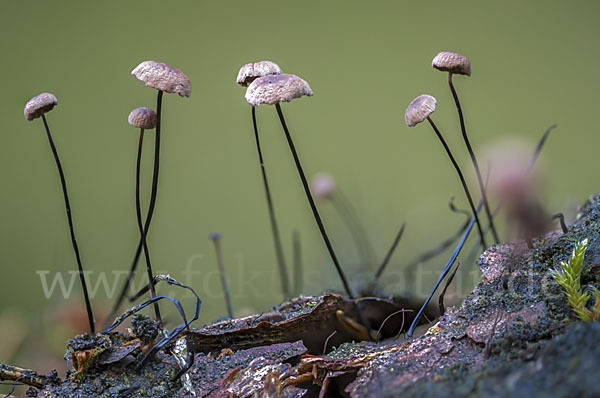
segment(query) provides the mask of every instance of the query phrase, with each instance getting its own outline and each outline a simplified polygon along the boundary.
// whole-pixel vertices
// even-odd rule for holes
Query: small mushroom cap
[[[277,75],[282,73],[281,68],[275,63],[271,61],[261,61],[254,63],[249,63],[242,66],[239,71],[237,77],[237,83],[242,86],[247,87],[251,82],[257,78],[270,75]]]
[[[144,82],[146,86],[169,93],[176,93],[183,97],[189,97],[191,94],[191,82],[187,75],[177,68],[167,64],[154,61],[144,61],[137,66],[132,72],[135,77]]]
[[[53,94],[49,93],[42,93],[30,99],[26,104],[24,110],[24,114],[27,120],[31,121],[42,116],[43,114],[52,110],[57,103],[57,98]]]
[[[417,97],[410,103],[405,112],[405,121],[408,126],[411,127],[425,120],[435,111],[436,107],[436,99],[429,95],[421,95]]]
[[[326,173],[319,173],[314,176],[311,182],[311,187],[314,194],[317,198],[323,199],[331,197],[333,195],[335,188],[335,181],[331,175]]]
[[[128,118],[128,122],[133,126],[138,128],[147,129],[155,129],[157,121],[157,116],[155,112],[151,109],[143,107],[139,107],[131,111]]]
[[[453,52],[439,52],[434,58],[432,62],[432,66],[440,71],[444,71],[449,72],[455,74],[460,74],[468,76],[472,75],[471,74],[471,64],[467,57],[463,55]]]
[[[295,98],[299,98],[305,95],[312,96],[313,92],[307,82],[298,76],[291,74],[281,74],[277,75],[270,75],[261,77],[254,80],[248,87],[245,96],[247,102],[254,106],[264,104],[273,105],[282,102],[289,102]]]

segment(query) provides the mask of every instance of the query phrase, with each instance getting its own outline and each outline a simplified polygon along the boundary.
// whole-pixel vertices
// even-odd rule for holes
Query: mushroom
[[[140,107],[131,111],[128,117],[128,122],[133,126],[141,129],[141,134],[143,134],[144,130],[150,130],[156,128],[157,118],[156,112],[148,108],[144,107]]]
[[[477,159],[471,145],[467,134],[462,110],[459,99],[452,80],[453,74],[459,74],[467,76],[471,76],[471,63],[464,55],[453,52],[440,52],[434,58],[432,62],[432,67],[441,71],[448,72],[448,83],[453,96],[458,113],[461,128],[462,136],[472,161],[478,181],[485,211],[490,223],[490,227],[495,243],[499,243],[499,238],[493,220],[493,216],[490,210],[485,187]]]
[[[246,88],[251,82],[257,78],[264,76],[271,75],[277,75],[282,73],[281,68],[275,63],[271,61],[261,61],[254,63],[249,63],[242,66],[239,71],[236,79],[237,83]]]
[[[177,68],[164,63],[153,61],[145,61],[141,63],[131,72],[135,77],[144,82],[146,86],[168,93],[176,93],[183,97],[190,97],[191,93],[191,82],[187,75]]]
[[[47,93],[43,93],[30,99],[25,106],[24,110],[24,114],[27,120],[31,121],[41,117],[47,134],[48,139],[58,170],[61,183],[72,244],[78,267],[80,279],[82,287],[91,334],[95,333],[94,319],[91,305],[89,297],[83,268],[78,246],[76,239],[73,225],[72,214],[67,189],[66,181],[59,157],[46,119],[45,114],[53,109],[57,104],[57,99],[53,94]]]
[[[290,74],[273,75],[265,76],[256,79],[248,86],[245,97],[248,103],[255,107],[262,104],[275,105],[276,109],[300,178],[308,201],[321,234],[330,256],[339,275],[345,290],[350,298],[354,298],[354,295],[336,255],[333,247],[327,234],[323,223],[311,193],[309,185],[302,167],[290,133],[285,121],[280,102],[289,102],[297,98],[304,96],[312,96],[313,92],[308,83],[300,77]]]
[[[189,97],[191,94],[191,82],[187,75],[177,68],[164,63],[153,61],[145,61],[136,66],[131,73],[133,75],[147,86],[158,90],[156,112],[156,122],[155,145],[153,175],[151,195],[148,211],[144,225],[144,232],[136,250],[129,275],[123,288],[120,299],[116,301],[113,310],[117,308],[121,303],[132,279],[132,275],[135,270],[141,251],[143,236],[147,236],[156,203],[157,190],[158,186],[159,169],[161,126],[162,96],[164,92],[171,93],[175,93],[182,97]],[[156,298],[156,293],[153,281],[152,269],[147,267],[149,281],[152,298]],[[160,317],[157,301],[154,305],[156,316],[160,321]]]
[[[483,231],[479,220],[478,213],[475,207],[470,193],[462,172],[451,151],[441,133],[431,118],[430,115],[435,111],[437,102],[435,98],[429,95],[421,95],[417,97],[410,103],[405,112],[405,121],[408,126],[412,127],[426,120],[429,122],[441,142],[458,174],[473,214],[476,221],[482,244],[484,251],[486,247]]]
[[[276,257],[280,279],[282,292],[285,298],[291,297],[291,292],[286,264],[277,221],[265,167],[260,142],[257,123],[255,106],[252,106],[252,117],[256,146],[258,154],[267,204]],[[243,86],[247,86],[256,79],[263,76],[272,75],[281,73],[280,67],[276,64],[270,61],[262,61],[255,63],[249,63],[242,66],[238,72],[237,83]]]

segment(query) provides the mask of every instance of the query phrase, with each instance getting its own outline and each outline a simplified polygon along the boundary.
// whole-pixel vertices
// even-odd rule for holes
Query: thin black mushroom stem
[[[252,118],[256,145],[262,176],[263,183],[268,210],[271,228],[275,250],[279,273],[282,292],[285,298],[291,298],[291,293],[288,274],[277,221],[270,189],[268,181],[261,148],[256,116],[256,107],[252,105]]]
[[[280,104],[276,102],[275,106],[291,152],[299,175],[308,201],[312,211],[313,215],[328,251],[344,287],[347,294],[351,299],[355,298],[354,294],[350,286],[338,259],[325,228],[310,190],[310,188],[304,172],[292,138],[286,123]]]
[[[474,203],[467,185],[463,174],[458,164],[454,158],[446,142],[441,133],[431,118],[427,116],[427,119],[430,124],[431,125],[447,153],[458,175],[466,195],[468,201],[475,218],[479,234],[481,238],[482,246],[484,250],[487,246],[483,232],[477,212]]]
[[[464,190],[472,212],[475,219],[481,240],[482,248],[485,250],[487,246],[479,218],[469,190],[462,172],[443,136],[433,121],[429,116],[435,111],[436,103],[436,99],[428,95],[421,95],[413,100],[409,105],[405,113],[405,120],[407,125],[411,127],[426,120],[429,122],[439,139],[445,150],[458,175]]]
[[[496,244],[500,242],[493,220],[493,215],[490,209],[487,197],[486,190],[478,162],[467,134],[462,108],[452,80],[454,74],[461,74],[467,76],[471,76],[471,65],[469,60],[463,55],[451,52],[441,52],[432,60],[432,66],[438,70],[448,72],[448,82],[458,113],[462,136],[468,151],[475,170],[481,194],[486,215],[489,221],[490,229]]]
[[[399,243],[404,232],[406,225],[405,221],[401,226],[397,233],[393,242],[389,249],[384,258],[378,267],[371,282],[371,286],[376,286],[381,276],[385,270],[396,248]]]
[[[226,303],[227,312],[230,319],[233,319],[233,312],[230,291],[225,269],[225,268],[222,250],[220,242],[221,235],[218,233],[213,233],[209,236],[214,245],[217,264],[219,271],[220,276],[225,299]]]
[[[293,290],[294,296],[298,296],[302,293],[303,285],[303,271],[302,254],[302,250],[300,234],[298,230],[294,230],[292,236],[293,267],[294,280],[294,286]]]
[[[37,118],[41,117],[47,134],[48,141],[56,163],[60,177],[71,240],[76,259],[85,302],[91,334],[95,333],[94,319],[90,300],[89,296],[79,249],[75,235],[73,224],[72,215],[67,189],[66,181],[62,166],[47,121],[45,117],[45,113],[51,110],[57,103],[57,99],[53,94],[47,93],[43,93],[29,100],[25,107],[24,112],[26,119],[31,121]]]
[[[67,191],[66,181],[59,157],[54,143],[49,128],[45,115],[42,115],[42,119],[44,124],[51,149],[59,172],[64,199],[71,239],[73,248],[76,258],[80,279],[82,286],[88,319],[91,333],[94,334],[95,330],[93,314],[88,292],[86,281],[79,250],[75,235],[70,204]]]
[[[152,298],[156,298],[156,290],[154,285],[152,282],[154,278],[150,262],[149,252],[146,242],[146,238],[148,234],[151,219],[155,208],[157,195],[159,172],[160,142],[160,138],[161,116],[163,91],[159,90],[157,95],[155,145],[153,176],[151,191],[151,194],[147,217],[146,218],[144,228],[140,230],[141,238],[144,249],[144,253],[146,258],[147,272]],[[158,302],[154,302],[154,309],[157,320],[162,322]],[[138,197],[137,203],[139,208],[139,183],[137,195]],[[139,180],[139,167],[138,165],[137,179]],[[141,211],[139,221],[141,221]]]

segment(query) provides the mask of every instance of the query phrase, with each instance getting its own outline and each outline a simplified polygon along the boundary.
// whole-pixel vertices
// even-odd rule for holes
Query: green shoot
[[[584,292],[581,288],[581,276],[583,269],[583,262],[588,243],[587,238],[576,245],[568,262],[561,262],[561,266],[559,270],[552,271],[552,275],[555,280],[563,289],[570,305],[573,310],[580,319],[585,322],[600,320],[600,291],[594,288],[592,292],[595,299],[595,303],[592,310],[588,309],[586,306],[590,296],[590,292]]]

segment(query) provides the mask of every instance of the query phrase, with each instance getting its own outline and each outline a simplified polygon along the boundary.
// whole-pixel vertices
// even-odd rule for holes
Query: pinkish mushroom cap
[[[324,173],[319,173],[313,177],[311,183],[311,187],[314,194],[317,198],[323,199],[331,197],[334,192],[335,188],[335,182],[333,178],[330,174]]]
[[[432,62],[432,66],[440,71],[444,71],[449,72],[455,74],[460,74],[468,76],[472,75],[471,74],[471,64],[467,57],[463,55],[453,52],[439,52],[434,58]]]
[[[157,121],[157,116],[155,112],[151,109],[143,107],[139,107],[131,111],[128,117],[128,122],[133,126],[138,128],[147,129],[155,129]]]
[[[52,110],[57,103],[57,98],[53,94],[49,93],[42,93],[30,99],[26,104],[24,110],[24,114],[27,120],[31,121],[42,116],[43,114]]]
[[[242,86],[247,87],[251,82],[257,78],[270,75],[277,75],[282,73],[281,68],[275,63],[271,61],[261,61],[254,63],[249,63],[242,66],[239,71],[237,77],[237,83]]]
[[[176,93],[183,97],[189,97],[191,94],[191,82],[187,75],[177,68],[167,64],[154,61],[144,61],[137,66],[131,73],[137,78],[145,83],[146,86],[169,93]]]
[[[261,77],[254,80],[248,87],[245,96],[247,102],[254,106],[264,104],[273,105],[282,102],[289,102],[294,99],[304,96],[312,96],[313,92],[307,82],[298,76],[290,74],[280,74],[278,75],[270,75]]]
[[[421,95],[417,97],[410,103],[405,112],[405,121],[408,126],[411,127],[426,120],[436,109],[436,99],[429,95]]]

